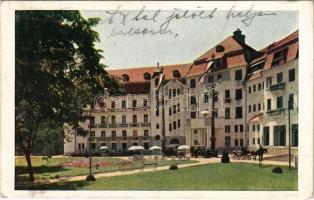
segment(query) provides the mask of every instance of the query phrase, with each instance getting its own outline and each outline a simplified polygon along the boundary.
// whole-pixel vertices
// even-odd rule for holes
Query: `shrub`
[[[225,151],[224,151],[221,159],[221,163],[230,163],[230,159],[228,153]]]
[[[280,167],[274,167],[272,170],[273,173],[283,173],[282,168]]]
[[[57,174],[58,175],[55,175],[56,180],[57,179],[61,177]]]
[[[172,165],[169,167],[169,170],[177,170],[178,168],[176,164]]]

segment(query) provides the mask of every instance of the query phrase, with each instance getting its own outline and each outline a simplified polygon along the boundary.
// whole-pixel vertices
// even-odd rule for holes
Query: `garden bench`
[[[156,171],[157,170],[158,162],[154,162],[152,163],[143,163],[143,168],[142,169],[143,171],[145,167],[150,167],[150,166],[154,167],[154,171]]]

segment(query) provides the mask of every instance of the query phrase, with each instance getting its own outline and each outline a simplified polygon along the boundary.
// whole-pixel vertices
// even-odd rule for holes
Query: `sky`
[[[198,9],[186,11],[177,9],[156,11],[146,10],[135,10],[129,11],[120,9],[109,11],[80,11],[85,18],[92,17],[99,17],[102,21],[94,28],[99,34],[100,42],[96,44],[96,47],[102,50],[104,58],[101,62],[107,65],[109,69],[125,68],[149,66],[155,66],[158,61],[162,65],[190,63],[198,57],[230,35],[239,28],[246,37],[245,42],[255,49],[259,50],[275,41],[283,38],[298,29],[298,13],[293,11],[283,11],[279,12],[269,11],[263,11],[263,16],[258,16],[254,15],[254,8],[248,13],[247,18],[242,16],[248,11],[243,11],[241,17],[236,17],[239,11],[231,10],[226,11],[212,10],[204,10]],[[143,34],[143,29],[158,33],[153,34],[149,33]],[[131,34],[126,34],[131,30]]]

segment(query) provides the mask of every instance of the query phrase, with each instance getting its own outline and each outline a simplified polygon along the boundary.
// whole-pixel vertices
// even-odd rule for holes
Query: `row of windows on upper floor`
[[[147,108],[149,106],[149,102],[147,98],[143,98],[145,99],[141,100],[143,109],[144,108]],[[121,100],[121,103],[121,107],[120,108],[126,109],[127,107],[126,100]],[[120,106],[120,105],[117,105],[116,106],[116,101],[111,101],[111,107],[109,108],[113,109],[117,108],[119,106]],[[133,108],[137,108],[138,106],[138,100],[132,100],[132,106]]]
[[[138,130],[136,129],[134,130],[132,130],[132,135],[130,136],[135,137],[139,137],[138,132]],[[121,131],[122,137],[128,137],[131,135],[128,135],[127,130],[123,130]],[[117,131],[112,129],[110,137],[111,136],[113,138],[117,137]],[[106,135],[106,131],[101,131],[100,137],[102,138],[109,137]],[[146,130],[146,128],[143,132],[143,136],[146,137],[150,136],[149,135],[149,130]],[[90,137],[96,137],[95,131],[91,131],[90,135],[92,136]],[[79,135],[78,133],[77,135]]]
[[[101,116],[101,124],[108,124],[106,123],[116,124],[117,122],[116,117],[115,115],[111,115],[110,117],[111,121],[109,122],[107,117],[105,116]],[[138,123],[138,115],[134,114],[133,116],[132,114],[132,123]],[[149,116],[148,114],[144,114],[143,117],[143,121],[144,123],[148,123],[149,121]],[[126,115],[122,115],[121,118],[121,122],[122,124],[126,124],[127,122],[127,117]],[[95,116],[92,116],[90,119],[90,124],[95,124]]]

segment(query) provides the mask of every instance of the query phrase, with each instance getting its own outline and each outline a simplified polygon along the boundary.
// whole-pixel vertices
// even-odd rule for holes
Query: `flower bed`
[[[77,167],[89,167],[89,161],[84,160],[81,160],[77,161],[65,162],[61,164],[62,166]],[[92,163],[92,166],[95,167],[97,166],[98,167],[112,166],[112,163],[110,162],[105,161],[102,161],[98,162]]]

